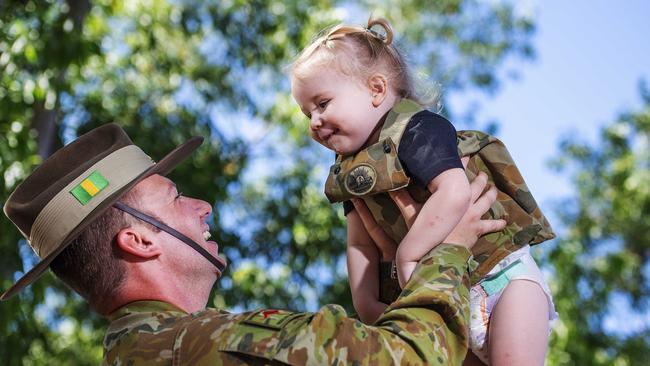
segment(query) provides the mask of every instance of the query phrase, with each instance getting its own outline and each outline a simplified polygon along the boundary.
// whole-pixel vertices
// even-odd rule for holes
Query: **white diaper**
[[[491,314],[501,295],[510,281],[524,279],[539,284],[546,296],[549,306],[549,330],[557,316],[550,291],[539,268],[530,254],[530,247],[527,245],[512,253],[502,260],[478,283],[470,289],[470,325],[469,334],[470,350],[476,354],[484,363],[488,364],[488,351],[487,342],[488,326]]]

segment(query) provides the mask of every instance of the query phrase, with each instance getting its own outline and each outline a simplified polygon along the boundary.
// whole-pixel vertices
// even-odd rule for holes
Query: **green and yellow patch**
[[[85,179],[79,184],[73,188],[70,192],[82,205],[86,205],[90,200],[105,188],[107,187],[109,183],[98,171],[94,171]]]

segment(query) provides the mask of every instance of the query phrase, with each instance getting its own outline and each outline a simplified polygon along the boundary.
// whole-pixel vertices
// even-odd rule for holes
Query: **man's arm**
[[[167,329],[165,335],[175,337],[173,351],[156,353],[168,355],[177,364],[225,363],[233,364],[268,364],[268,359],[294,365],[325,364],[347,365],[351,364],[366,365],[401,364],[424,365],[438,364],[447,365],[460,365],[467,351],[468,283],[467,269],[470,251],[462,246],[441,244],[423,258],[400,298],[388,307],[373,327],[348,317],[344,309],[337,305],[327,305],[314,313],[296,313],[274,310],[263,310],[241,314],[223,314],[209,310],[188,316],[173,329]],[[134,346],[133,353],[153,347],[145,345]],[[138,329],[139,338],[149,329]]]
[[[291,363],[300,355],[306,355],[305,363],[333,364],[337,360],[343,364],[435,364],[441,362],[446,365],[461,364],[467,349],[467,330],[469,311],[467,267],[470,251],[460,246],[442,244],[423,258],[400,298],[388,307],[372,327],[349,318],[340,306],[327,305],[312,315],[288,325],[283,339],[289,341],[277,350],[276,360]]]

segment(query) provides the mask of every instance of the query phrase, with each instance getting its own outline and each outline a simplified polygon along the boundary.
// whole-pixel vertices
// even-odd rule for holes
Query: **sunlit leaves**
[[[304,1],[228,1],[80,0],[0,1],[0,196],[4,202],[15,185],[42,160],[38,158],[100,124],[117,121],[143,150],[157,160],[192,135],[205,136],[206,143],[171,175],[185,195],[199,197],[215,204],[212,226],[217,241],[230,260],[230,267],[213,292],[212,303],[221,307],[240,309],[259,305],[307,310],[330,301],[352,308],[345,272],[345,228],[340,206],[331,206],[322,195],[322,182],[332,155],[309,140],[306,120],[291,98],[285,70],[295,55],[324,27],[361,14],[363,21],[369,12],[389,17],[416,67],[450,90],[472,87],[494,89],[499,83],[494,70],[509,55],[529,56],[529,40],[534,28],[529,17],[507,3],[451,0],[433,2],[410,0],[351,3],[326,0]],[[49,274],[16,298],[0,305],[0,331],[5,338],[0,346],[4,364],[61,364],[73,359],[78,364],[95,364],[99,361],[104,320],[93,314],[82,300]],[[1,218],[0,269],[4,289],[36,260],[20,237],[9,221]],[[642,190],[644,175],[625,179],[631,189]],[[43,149],[44,141],[51,141],[51,148]]]
[[[649,311],[649,293],[650,217],[650,168],[649,162],[650,150],[647,142],[650,135],[647,122],[650,115],[650,100],[646,100],[642,110],[625,114],[602,130],[597,144],[566,140],[561,144],[564,154],[554,163],[572,174],[578,196],[559,211],[568,226],[567,233],[550,253],[549,258],[554,267],[554,285],[556,304],[561,317],[561,325],[553,338],[549,357],[550,363],[560,365],[628,365],[643,364],[649,350],[650,330],[648,323],[628,324],[628,319],[638,319]],[[625,330],[616,331],[604,325],[608,317],[615,317]],[[632,305],[629,309],[621,307],[621,300]]]

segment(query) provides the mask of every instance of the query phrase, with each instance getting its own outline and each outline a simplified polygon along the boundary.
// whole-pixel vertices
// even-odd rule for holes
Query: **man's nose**
[[[212,207],[208,202],[201,200],[197,199],[193,199],[193,203],[195,208],[202,218],[206,217],[210,215],[212,211]]]

